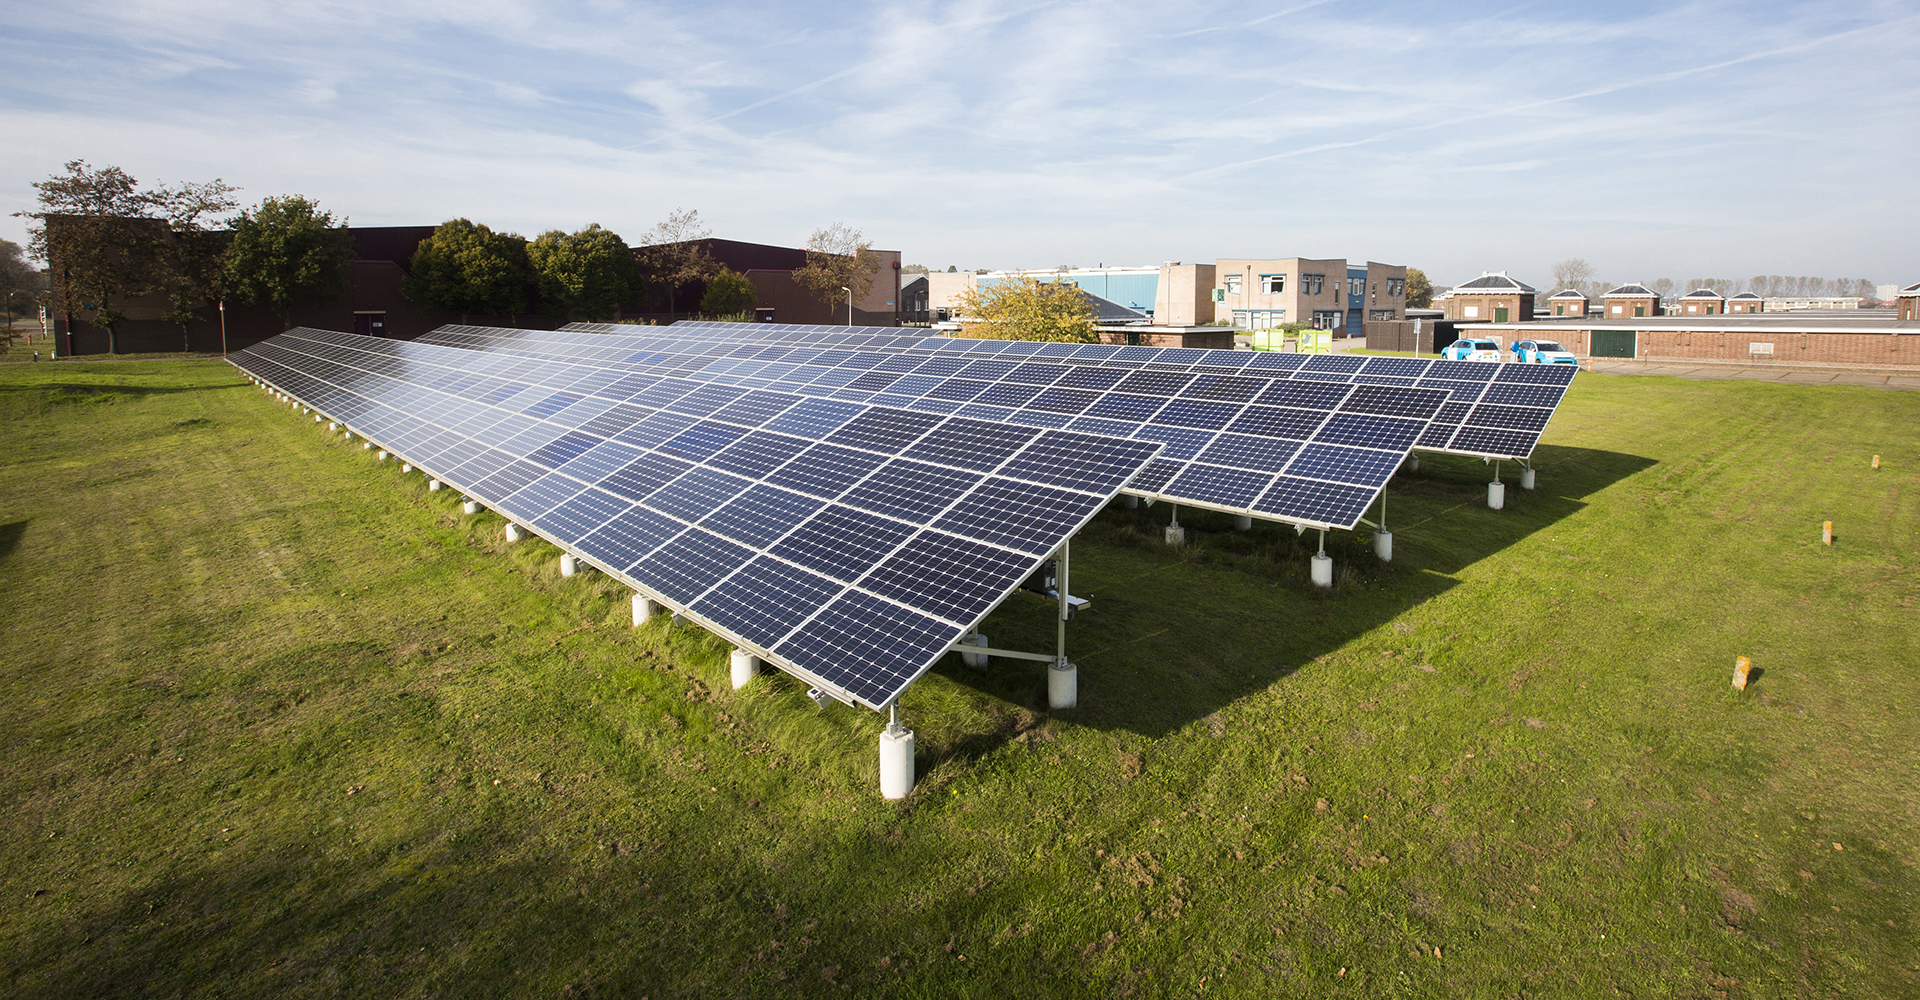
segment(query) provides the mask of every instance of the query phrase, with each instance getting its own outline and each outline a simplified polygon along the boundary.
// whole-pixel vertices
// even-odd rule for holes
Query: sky
[[[796,247],[831,222],[854,227],[911,263],[964,269],[1207,261],[1228,257],[1342,257],[1418,266],[1443,285],[1499,269],[1544,288],[1554,261],[1584,257],[1606,281],[1779,274],[1919,282],[1920,3],[1372,3],[1323,0],[1223,3],[536,3],[513,0],[65,0],[0,3],[0,237],[23,243],[33,184],[75,159],[121,167],[144,182],[227,180],[246,202],[299,192],[357,225],[422,225],[462,217],[526,235],[599,223],[634,241],[674,209],[696,209],[715,236]]]

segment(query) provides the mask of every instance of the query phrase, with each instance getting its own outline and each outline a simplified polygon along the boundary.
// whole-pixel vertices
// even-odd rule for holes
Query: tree
[[[719,266],[701,242],[712,235],[700,222],[698,210],[676,210],[641,237],[640,262],[652,278],[664,285],[667,292],[670,320],[674,314],[675,296],[680,287],[690,282],[705,280],[715,274]]]
[[[1089,343],[1098,342],[1092,304],[1075,284],[1062,281],[1043,282],[1031,276],[1019,276],[963,292],[956,301],[957,312],[963,322],[963,336],[991,339]]]
[[[76,309],[93,312],[91,322],[108,332],[110,353],[118,353],[117,326],[125,317],[117,305],[149,290],[152,278],[151,262],[163,230],[151,216],[156,206],[156,193],[140,191],[138,181],[115,165],[95,169],[82,159],[64,164],[65,173],[33,184],[39,195],[39,211],[15,213],[38,222],[29,228],[31,254],[50,264],[50,282],[61,303],[70,331]]]
[[[570,234],[555,230],[543,234],[528,247],[528,254],[543,295],[570,319],[599,320],[617,318],[623,306],[633,298],[640,286],[633,254],[620,236],[595,224]]]
[[[1432,302],[1434,291],[1429,279],[1422,270],[1408,267],[1406,283],[1406,307],[1411,308],[1429,308]]]
[[[746,277],[723,266],[717,275],[713,277],[699,306],[703,312],[711,316],[732,316],[746,312],[754,308],[758,300],[757,290]]]
[[[1675,282],[1669,278],[1660,278],[1652,282],[1649,287],[1663,302],[1670,298],[1675,288]]]
[[[353,241],[344,221],[335,229],[333,216],[302,195],[266,198],[252,210],[242,212],[233,224],[225,274],[228,289],[241,300],[268,306],[282,319],[283,327],[291,330],[293,309],[300,305],[325,301],[347,290],[347,272],[354,256]]]
[[[411,274],[402,280],[402,293],[410,300],[437,306],[459,314],[464,324],[472,313],[513,315],[524,312],[535,281],[526,240],[516,234],[496,232],[461,217],[444,223],[416,249],[410,263]]]
[[[871,251],[871,242],[859,231],[834,223],[827,228],[815,231],[808,240],[804,266],[792,272],[794,280],[830,304],[844,301],[850,290],[851,300],[857,302],[866,296],[880,267],[880,256]]]
[[[19,245],[0,238],[0,295],[5,297],[5,310],[7,321],[7,338],[11,337],[16,298],[31,300],[33,292],[37,290],[36,273],[26,259],[24,250]]]
[[[1591,264],[1580,258],[1570,258],[1553,265],[1551,270],[1556,289],[1584,289],[1585,285],[1594,277],[1596,270]]]
[[[160,190],[157,201],[167,220],[170,237],[161,247],[156,262],[158,287],[166,296],[168,307],[163,319],[181,326],[184,349],[191,350],[189,326],[208,306],[221,301],[226,291],[225,269],[228,234],[208,225],[205,216],[223,213],[238,206],[232,195],[235,189],[218,179],[205,184],[184,184],[177,188]]]

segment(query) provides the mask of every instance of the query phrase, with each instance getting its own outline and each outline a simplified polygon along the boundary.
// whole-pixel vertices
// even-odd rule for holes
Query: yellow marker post
[[[1823,544],[1831,546],[1833,537],[1833,521],[1823,521],[1823,529],[1822,536]]]
[[[1737,689],[1743,691],[1747,684],[1751,668],[1751,660],[1745,656],[1739,656],[1736,660],[1732,681],[1732,686]]]
[[[1881,456],[1876,454],[1872,458],[1871,467],[1876,470],[1880,468],[1881,462]]]

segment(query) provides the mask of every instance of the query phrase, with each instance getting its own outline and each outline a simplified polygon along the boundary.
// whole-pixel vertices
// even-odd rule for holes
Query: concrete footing
[[[661,608],[660,604],[645,596],[637,593],[632,596],[632,622],[635,627],[641,626],[651,619]]]
[[[373,446],[371,442],[363,442],[362,446],[363,450],[373,450]]]
[[[571,577],[579,573],[579,563],[571,553],[563,553],[560,558],[559,563],[561,577]]]
[[[1532,468],[1523,468],[1520,483],[1522,489],[1530,491],[1535,489],[1536,481],[1535,470]]]
[[[411,473],[415,467],[408,463],[403,463],[401,469],[402,473]]]
[[[1183,546],[1185,542],[1185,531],[1183,526],[1177,525],[1166,526],[1164,533],[1165,543],[1170,546],[1176,547]]]
[[[1233,526],[1235,531],[1239,531],[1243,532],[1252,530],[1253,524],[1253,517],[1246,515],[1234,515]]]
[[[436,492],[443,489],[443,483],[436,479],[430,479],[428,485],[429,492]]]
[[[509,522],[504,529],[504,536],[507,542],[517,542],[526,538],[526,532],[519,525]]]
[[[734,690],[739,690],[751,682],[758,672],[758,660],[751,652],[737,648],[731,651],[730,660],[731,683]]]
[[[1393,536],[1391,532],[1383,529],[1374,532],[1374,546],[1377,556],[1384,562],[1391,562],[1393,557]]]
[[[1504,508],[1505,484],[1498,481],[1489,483],[1487,493],[1487,504],[1491,509],[1499,510]]]
[[[468,500],[462,503],[462,509],[464,514],[471,515],[479,513],[485,508],[477,501]]]
[[[1077,667],[1070,662],[1059,660],[1048,666],[1047,677],[1048,703],[1050,709],[1069,709],[1077,706]]]
[[[376,459],[382,462],[386,461],[391,456],[386,450],[381,450],[376,453]]]
[[[915,783],[914,762],[914,735],[912,731],[899,728],[895,725],[882,733],[879,743],[879,766],[881,791],[884,798],[895,800],[905,798],[911,791]]]
[[[334,432],[340,430],[340,425],[336,422],[328,422],[328,428],[329,432]]]
[[[983,653],[970,653],[962,652],[960,656],[964,665],[974,669],[983,670],[988,667],[990,657]],[[989,645],[988,639],[984,634],[974,633],[959,640],[964,644],[983,648]]]
[[[1313,586],[1323,589],[1331,588],[1333,581],[1333,562],[1331,558],[1323,553],[1318,553],[1310,559],[1310,575]]]
[[[1410,453],[1403,465],[1404,469],[1409,472],[1417,472],[1420,467],[1420,460],[1418,456]]]
[[[1132,510],[1139,508],[1139,497],[1131,495],[1125,495],[1120,498],[1124,509]]]

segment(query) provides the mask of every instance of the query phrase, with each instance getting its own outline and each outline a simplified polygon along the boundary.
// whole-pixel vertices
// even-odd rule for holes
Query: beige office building
[[[1364,322],[1397,320],[1405,317],[1406,267],[1370,262],[1362,267],[1350,267],[1345,259],[1313,259],[1307,258],[1253,259],[1220,259],[1214,264],[1213,320],[1225,320],[1238,329],[1266,329],[1294,323],[1325,330],[1343,330],[1354,336],[1361,335]]]

